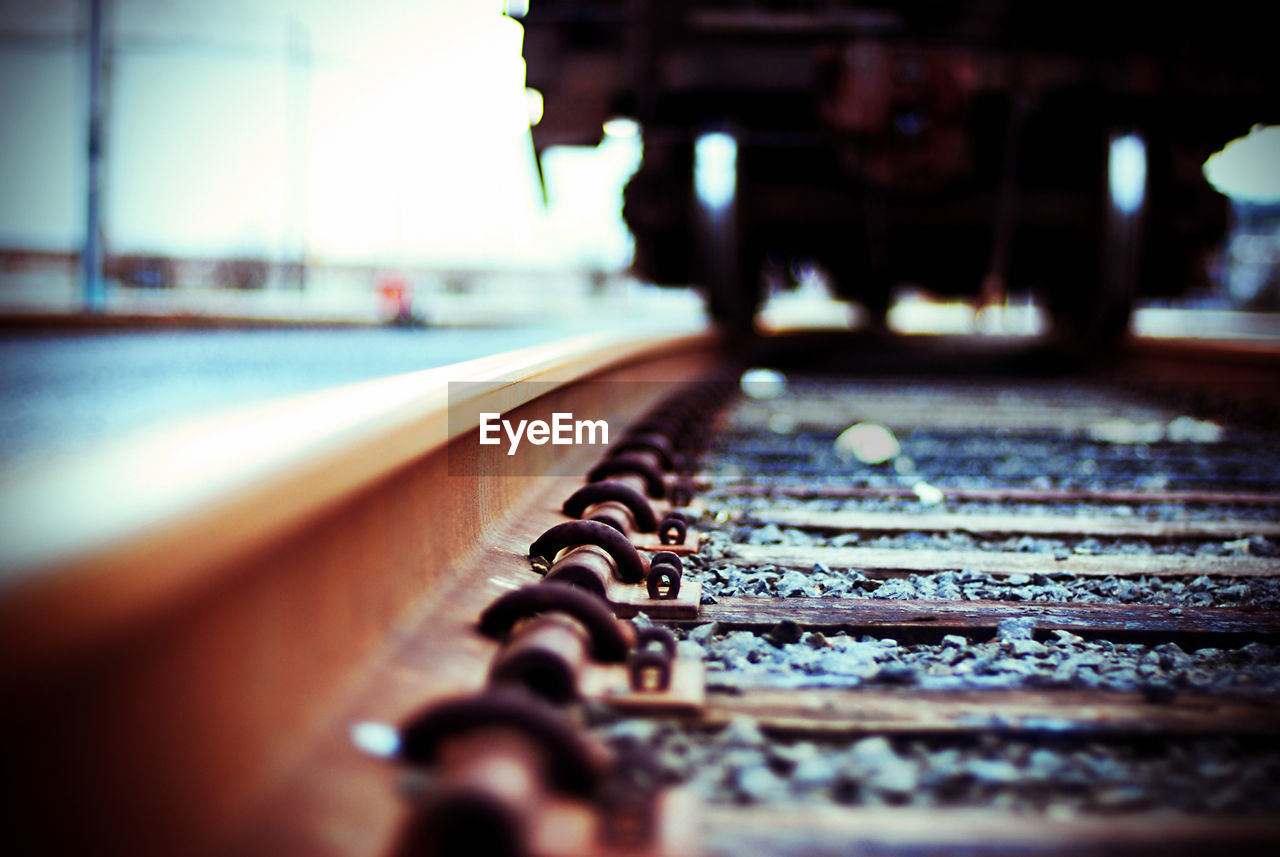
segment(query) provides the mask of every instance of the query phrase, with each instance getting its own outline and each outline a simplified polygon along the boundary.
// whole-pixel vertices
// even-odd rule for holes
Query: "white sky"
[[[1245,136],[1232,141],[1208,159],[1203,172],[1215,188],[1239,202],[1272,203],[1280,202],[1280,126],[1257,125]]]
[[[525,116],[522,27],[501,15],[501,0],[252,0],[115,0],[108,34],[114,48],[109,85],[104,213],[108,247],[114,252],[160,252],[194,256],[239,254],[294,257],[303,243],[312,262],[483,264],[626,264],[631,246],[620,219],[618,191],[637,158],[638,144],[614,141],[598,150],[557,153],[547,160],[553,209],[544,211],[537,189]],[[9,93],[0,105],[0,243],[70,248],[83,239],[84,58],[69,38],[63,48],[34,50],[0,47],[0,70]],[[0,22],[11,32],[70,33],[83,16],[79,6],[64,0],[46,5],[0,0]]]

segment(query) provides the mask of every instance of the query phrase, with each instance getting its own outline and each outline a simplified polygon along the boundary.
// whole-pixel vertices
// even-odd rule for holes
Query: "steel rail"
[[[282,777],[312,753],[309,748],[382,652],[396,647],[405,624],[434,610],[438,641],[460,644],[441,669],[441,687],[471,688],[486,642],[464,639],[481,607],[513,582],[476,579],[469,561],[528,494],[528,473],[548,468],[566,447],[530,447],[519,474],[501,468],[483,477],[449,476],[448,457],[477,427],[450,423],[448,382],[468,381],[467,408],[546,418],[553,409],[589,408],[625,423],[648,405],[642,393],[660,385],[628,385],[628,395],[600,393],[579,380],[684,382],[719,361],[719,338],[702,333],[661,338],[587,337],[309,395],[152,432],[3,476],[0,494],[0,728],[24,738],[7,753],[5,779],[15,783],[11,841],[44,853],[92,846],[101,853],[184,854],[216,849],[260,818]],[[368,814],[375,830],[392,812],[394,795]],[[277,844],[265,832],[253,840],[266,854]]]

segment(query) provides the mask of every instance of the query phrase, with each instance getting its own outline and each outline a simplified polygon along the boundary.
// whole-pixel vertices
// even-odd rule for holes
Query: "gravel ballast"
[[[1132,812],[1161,808],[1194,813],[1260,813],[1280,810],[1280,752],[1230,738],[1193,738],[1124,745],[1101,742],[1051,744],[986,735],[975,741],[871,737],[840,741],[780,740],[767,736],[753,719],[743,717],[717,732],[703,732],[676,721],[622,721],[596,725],[597,734],[614,747],[639,744],[646,747],[665,782],[685,784],[710,803],[760,805],[831,804],[855,806],[992,807],[1070,817],[1079,813]]]
[[[1248,695],[1280,695],[1280,647],[1256,642],[1230,649],[1206,648],[1186,651],[1173,642],[1154,645],[1113,643],[1107,640],[1085,640],[1066,631],[1055,631],[1046,639],[1036,639],[1033,619],[1012,619],[1001,622],[995,639],[978,642],[957,635],[947,636],[938,644],[903,644],[889,638],[806,631],[786,622],[765,633],[720,629],[716,622],[694,627],[680,644],[683,655],[706,659],[709,687],[729,690],[753,687],[849,687],[885,685],[934,690],[1040,688],[1081,688],[1142,692],[1156,698],[1183,691]]]
[[[1063,602],[1119,603],[1187,607],[1248,607],[1260,609],[1280,609],[1280,577],[1250,577],[1080,576],[1064,570],[1054,570],[1049,562],[1046,573],[995,575],[970,569],[888,577],[871,575],[855,569],[832,569],[817,563],[805,571],[768,564],[748,565],[726,558],[695,556],[686,559],[685,576],[702,584],[704,604],[721,597],[813,597],[1028,602],[1048,603]]]
[[[969,389],[947,382],[890,387],[791,377],[778,399],[738,402],[702,463],[708,482],[699,551],[685,560],[685,577],[701,583],[705,605],[729,598],[1105,603],[1162,606],[1175,616],[1185,608],[1280,609],[1280,578],[1265,577],[1267,561],[1280,561],[1280,542],[1240,528],[1232,539],[1001,535],[962,529],[946,532],[845,531],[770,523],[769,511],[984,515],[1169,522],[1276,521],[1280,508],[1263,500],[1215,503],[1223,491],[1280,491],[1280,445],[1108,392],[1061,384],[988,384]],[[983,807],[1068,817],[1080,814],[1176,810],[1195,814],[1275,812],[1280,809],[1280,750],[1273,741],[1227,737],[1089,737],[1085,731],[1004,735],[812,737],[773,734],[747,716],[715,730],[689,721],[627,719],[590,707],[595,732],[613,746],[644,746],[666,782],[686,784],[713,805]],[[1037,629],[1033,617],[1002,620],[989,640],[950,634],[926,643],[816,630],[786,620],[765,631],[739,630],[712,622],[678,628],[680,655],[705,661],[708,689],[721,694],[749,694],[755,689],[909,690],[923,695],[992,690],[1137,693],[1150,706],[1204,693],[1269,706],[1280,702],[1280,645],[1160,642],[1130,643]],[[837,566],[839,554],[767,556],[770,548],[867,548],[885,551],[963,551],[1034,556],[1035,572],[995,574],[973,569],[896,574],[892,556],[875,569]],[[1078,501],[959,499],[945,495],[948,488],[1214,492],[1211,502]],[[1079,574],[1066,570],[1068,558],[1201,557],[1218,563],[1247,558],[1219,574],[1093,576],[1085,572],[1146,565],[1139,560],[1077,561]],[[893,453],[881,462],[842,454],[840,413],[853,422],[881,418],[893,431]],[[777,486],[890,489],[908,496],[804,497],[731,490],[735,483],[766,491]],[[1008,409],[992,425],[1045,425],[1041,428],[946,428],[943,409],[983,407]],[[1200,569],[1201,562],[1166,560],[1164,570]],[[895,413],[919,418],[915,429],[892,426]],[[1077,421],[1061,431],[1051,427],[1058,416]],[[988,567],[1021,570],[1021,560]]]

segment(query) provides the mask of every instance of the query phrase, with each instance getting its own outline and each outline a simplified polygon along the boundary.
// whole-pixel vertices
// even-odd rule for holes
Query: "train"
[[[625,188],[623,215],[635,239],[634,272],[654,284],[700,288],[712,316],[729,329],[747,329],[768,291],[794,285],[805,270],[820,269],[835,295],[862,303],[873,324],[882,322],[896,288],[906,283],[934,293],[994,304],[1012,292],[1036,296],[1057,332],[1076,342],[1107,342],[1123,333],[1138,298],[1177,296],[1210,284],[1210,262],[1230,223],[1229,200],[1204,180],[1204,160],[1258,123],[1275,122],[1277,63],[1256,6],[1231,0],[1211,4],[1178,0],[1155,7],[1092,1],[1050,5],[990,0],[798,0],[533,0],[521,15],[528,86],[542,93],[544,114],[531,133],[538,158],[551,146],[598,144],[611,120],[633,122],[643,139],[643,161]]]

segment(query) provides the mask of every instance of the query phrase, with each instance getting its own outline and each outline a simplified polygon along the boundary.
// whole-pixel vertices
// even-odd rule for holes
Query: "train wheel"
[[[1094,259],[1093,270],[1084,272],[1090,285],[1078,286],[1073,290],[1056,289],[1051,310],[1058,335],[1073,342],[1076,348],[1089,352],[1108,350],[1127,334],[1133,306],[1140,292],[1142,277],[1149,266],[1146,258],[1146,200],[1149,182],[1145,141],[1136,133],[1115,133],[1109,136],[1105,187],[1101,204],[1102,212],[1095,240],[1095,252],[1084,257]]]
[[[763,301],[762,279],[764,258],[763,254],[749,247],[735,251],[727,247],[714,259],[715,266],[708,277],[705,293],[709,313],[715,321],[727,330],[747,333],[753,329],[755,315]]]

